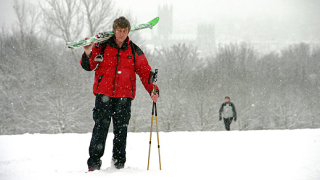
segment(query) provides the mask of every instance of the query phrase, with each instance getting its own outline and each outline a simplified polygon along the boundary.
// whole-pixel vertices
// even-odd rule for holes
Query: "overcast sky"
[[[238,40],[259,41],[264,40],[271,41],[275,40],[302,41],[313,41],[320,42],[320,20],[319,16],[320,4],[320,0],[195,0],[155,0],[151,1],[145,0],[127,0],[123,1],[117,1],[117,4],[125,9],[131,10],[137,17],[142,22],[148,21],[152,17],[158,16],[158,5],[173,5],[174,34],[195,34],[196,32],[198,23],[214,23],[216,31],[215,34],[218,40]]]
[[[295,41],[320,42],[320,20],[319,15],[320,0],[195,0],[140,0],[116,0],[116,6],[125,11],[131,11],[133,15],[137,17],[137,21],[140,23],[146,22],[158,16],[158,6],[166,4],[173,7],[174,32],[176,35],[193,37],[196,33],[198,23],[213,23],[215,26],[215,35],[217,39],[222,41],[226,40],[243,41],[270,41],[285,40],[295,42]],[[12,7],[12,0],[0,0],[0,25],[10,27],[15,20],[15,16]],[[160,23],[165,23],[160,17]],[[34,2],[36,0],[25,0]]]

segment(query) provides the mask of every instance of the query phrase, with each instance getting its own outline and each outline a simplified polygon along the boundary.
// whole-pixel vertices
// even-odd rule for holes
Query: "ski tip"
[[[151,30],[153,27],[154,26],[159,22],[159,17],[157,17],[152,20],[147,23],[151,25],[150,28]]]

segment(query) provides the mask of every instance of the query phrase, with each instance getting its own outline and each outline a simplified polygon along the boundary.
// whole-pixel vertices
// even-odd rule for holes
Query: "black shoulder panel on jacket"
[[[144,54],[142,50],[134,43],[132,43],[134,48],[134,50],[139,56]]]
[[[96,46],[97,48],[101,46],[108,45],[112,46],[113,47],[117,47],[117,45],[115,44],[113,36],[112,37],[104,41],[98,42],[99,43],[95,44],[95,48]]]
[[[89,59],[85,53],[83,53],[82,58],[81,65],[84,70],[88,71],[92,71],[90,67]]]

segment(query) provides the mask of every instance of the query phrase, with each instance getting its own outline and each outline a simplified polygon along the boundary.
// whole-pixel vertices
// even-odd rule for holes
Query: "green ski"
[[[88,45],[92,43],[93,42],[99,42],[104,41],[108,39],[114,35],[114,32],[112,31],[107,32],[99,33],[94,36],[88,38],[73,42],[68,42],[67,44],[68,48],[70,48],[72,49]],[[159,17],[157,17],[147,23],[138,25],[136,26],[131,27],[131,30],[129,31],[134,31],[142,29],[148,28],[152,29],[158,22],[159,21]]]

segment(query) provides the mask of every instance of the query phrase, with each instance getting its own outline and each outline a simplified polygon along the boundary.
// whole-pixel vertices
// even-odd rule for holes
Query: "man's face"
[[[120,42],[124,42],[127,37],[129,33],[128,27],[126,28],[122,28],[118,26],[115,31],[114,33],[115,33],[116,40]]]
[[[231,100],[229,98],[225,98],[225,101],[228,102]]]

